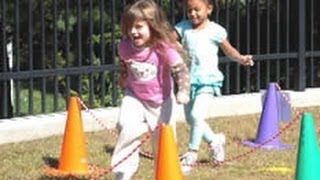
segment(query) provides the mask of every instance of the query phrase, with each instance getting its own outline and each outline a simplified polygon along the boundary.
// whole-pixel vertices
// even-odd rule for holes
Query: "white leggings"
[[[139,100],[130,92],[126,92],[126,93],[122,100],[119,117],[117,125],[117,129],[119,130],[119,134],[112,157],[111,162],[112,167],[117,164],[117,163],[125,158],[131,153],[132,153],[126,160],[119,165],[113,169],[113,171],[125,174],[126,177],[130,177],[137,171],[139,163],[139,149],[133,153],[131,152],[141,143],[139,139],[141,135],[152,130],[160,123],[164,123],[172,125],[175,133],[175,121],[174,108],[176,107],[175,103],[175,99],[170,97],[164,103],[158,107],[152,107],[147,105],[143,103]],[[157,130],[151,138],[155,165],[156,165],[157,154],[159,133]]]

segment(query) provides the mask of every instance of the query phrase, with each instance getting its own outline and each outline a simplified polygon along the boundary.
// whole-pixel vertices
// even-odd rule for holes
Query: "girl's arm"
[[[178,104],[186,104],[189,102],[190,98],[190,80],[189,76],[188,69],[185,63],[178,63],[172,67],[172,71],[174,79],[176,82],[178,87],[178,91],[176,96]]]
[[[225,39],[220,45],[220,46],[225,54],[230,58],[235,61],[243,65],[253,66],[254,64],[252,57],[252,55],[241,55],[238,50],[233,47],[227,39]]]
[[[181,38],[179,34],[178,34],[176,30],[175,31],[174,29],[172,33],[174,38],[179,42],[180,42]]]

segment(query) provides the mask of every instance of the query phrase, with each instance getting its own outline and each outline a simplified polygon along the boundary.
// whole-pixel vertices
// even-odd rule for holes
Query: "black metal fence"
[[[76,94],[81,98],[92,108],[97,107],[116,106],[121,93],[117,86],[117,75],[118,67],[117,62],[116,45],[121,36],[119,29],[119,24],[122,8],[132,1],[102,0],[79,0],[75,1],[67,0],[62,1],[54,0],[21,1],[17,0],[0,0],[0,31],[1,35],[0,52],[0,91],[1,95],[0,118],[33,114],[54,112],[66,109],[69,97]],[[234,94],[246,92],[256,92],[265,87],[271,81],[278,82],[283,89],[289,89],[301,91],[308,87],[320,87],[320,65],[319,61],[320,53],[320,23],[320,14],[316,9],[320,3],[314,0],[215,0],[215,7],[212,19],[226,27],[231,43],[243,53],[254,54],[255,66],[250,68],[243,67],[231,61],[221,53],[221,68],[226,77],[222,94]],[[158,0],[158,2],[165,10],[172,25],[185,17],[185,8],[181,0]]]

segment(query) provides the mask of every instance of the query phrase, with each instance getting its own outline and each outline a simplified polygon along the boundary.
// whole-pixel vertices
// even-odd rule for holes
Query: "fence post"
[[[298,44],[299,42],[298,51],[298,62],[297,66],[298,72],[298,76],[296,84],[296,90],[300,91],[304,91],[306,87],[306,41],[305,34],[306,30],[305,25],[306,27],[305,16],[306,12],[305,11],[305,0],[299,0],[299,25]]]
[[[0,94],[1,98],[0,105],[0,119],[5,118],[10,118],[12,117],[13,109],[11,102],[11,95],[10,97],[11,92],[10,81],[6,80],[2,81],[0,81]],[[0,19],[0,73],[3,72],[8,72],[9,68],[8,62],[7,45],[7,35],[5,21],[4,13],[1,15],[3,19]]]

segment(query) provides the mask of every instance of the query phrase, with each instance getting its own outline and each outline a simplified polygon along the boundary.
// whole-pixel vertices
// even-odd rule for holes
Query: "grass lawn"
[[[295,173],[297,154],[300,132],[300,123],[301,117],[293,119],[290,123],[284,122],[279,123],[279,130],[282,130],[285,126],[289,124],[284,130],[278,138],[282,144],[290,144],[293,148],[286,150],[274,150],[256,149],[242,145],[240,141],[245,140],[255,139],[257,132],[260,118],[260,114],[253,114],[251,115],[225,117],[210,119],[208,121],[213,129],[218,132],[223,132],[227,136],[226,153],[226,163],[218,167],[211,165],[208,150],[205,143],[201,144],[201,149],[199,153],[199,163],[185,179],[188,180],[208,180],[212,179],[219,180],[290,180],[294,179]],[[47,165],[57,165],[59,160],[62,142],[62,136],[54,136],[48,138],[25,142],[0,145],[0,173],[1,179],[50,179],[44,176],[42,169]],[[94,132],[86,133],[87,148],[89,164],[95,165],[102,168],[106,168],[110,167],[110,158],[115,141],[115,137],[106,131]],[[153,164],[153,160],[141,156],[141,162],[139,170],[133,179],[136,180],[147,180],[154,179]],[[182,154],[186,151],[189,128],[185,122],[177,123],[178,147],[179,153]],[[309,108],[298,109],[298,112],[312,112],[315,123],[317,133],[320,126],[320,107],[311,107]],[[113,179],[113,174],[107,173],[100,179]],[[148,153],[150,149],[149,144],[145,144],[142,149]]]
[[[54,98],[53,94],[46,94],[46,101],[45,103],[46,107],[46,111],[44,112],[42,112],[42,99],[41,92],[38,90],[34,90],[32,95],[33,97],[32,102],[33,100],[33,108],[34,112],[32,112],[36,115],[37,114],[49,113],[54,112]],[[22,98],[20,100],[20,115],[28,115],[29,111],[29,98],[28,100],[29,93],[28,89],[22,89],[20,92]],[[66,101],[62,96],[61,94],[58,94],[57,111],[65,111],[66,109]],[[15,104],[14,109],[14,113],[15,115],[16,111],[17,108]]]

